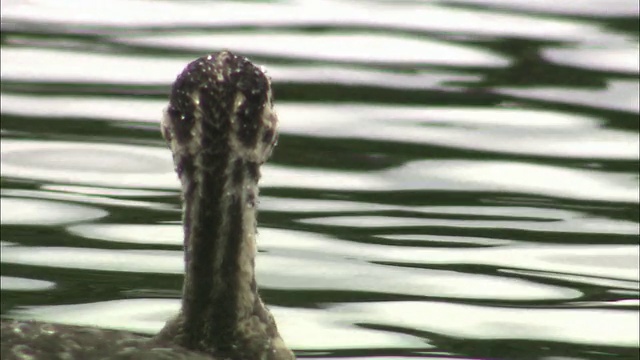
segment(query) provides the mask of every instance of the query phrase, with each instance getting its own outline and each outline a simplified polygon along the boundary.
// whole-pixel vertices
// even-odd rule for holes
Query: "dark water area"
[[[301,359],[638,359],[639,340],[639,50],[638,3],[633,1],[545,1],[471,0],[449,1],[78,1],[2,1],[1,70],[1,313],[4,318],[34,319],[154,334],[179,307],[183,268],[179,189],[170,154],[159,133],[159,123],[172,80],[191,59],[226,48],[263,65],[273,82],[280,127],[279,145],[262,171],[257,270],[262,296],[274,313],[284,338]]]

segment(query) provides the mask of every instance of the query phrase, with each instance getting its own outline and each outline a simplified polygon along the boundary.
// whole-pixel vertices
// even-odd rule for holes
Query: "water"
[[[264,65],[273,79],[281,128],[279,145],[263,172],[259,243],[258,278],[264,298],[274,312],[285,339],[301,358],[460,359],[638,359],[639,285],[638,4],[632,1],[509,1],[505,0],[209,2],[201,1],[5,1],[2,3],[2,278],[2,316],[155,333],[179,306],[182,269],[179,186],[157,125],[172,81],[187,62],[206,53],[228,48]]]

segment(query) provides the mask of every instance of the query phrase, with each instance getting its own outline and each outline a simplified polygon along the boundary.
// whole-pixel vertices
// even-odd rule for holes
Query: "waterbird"
[[[1,326],[1,360],[93,359],[179,359],[292,360],[296,357],[287,347],[279,333],[274,319],[259,296],[255,276],[255,269],[258,186],[260,167],[269,157],[277,142],[277,118],[274,108],[270,79],[263,70],[244,57],[225,51],[196,59],[188,64],[173,84],[168,105],[162,119],[161,132],[172,152],[175,169],[182,186],[185,273],[180,311],[157,335],[151,338],[129,332],[31,321],[3,320]]]

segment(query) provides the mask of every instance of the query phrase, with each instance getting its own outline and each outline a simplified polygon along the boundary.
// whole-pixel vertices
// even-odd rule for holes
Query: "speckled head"
[[[202,57],[190,63],[177,78],[172,87],[169,105],[166,110],[162,125],[162,133],[174,153],[174,160],[180,173],[183,162],[189,158],[193,164],[206,168],[208,164],[208,160],[193,163],[193,159],[200,153],[206,154],[215,161],[216,155],[222,155],[229,160],[239,159],[259,165],[267,160],[277,140],[277,119],[274,111],[270,81],[263,71],[245,58],[226,51]]]

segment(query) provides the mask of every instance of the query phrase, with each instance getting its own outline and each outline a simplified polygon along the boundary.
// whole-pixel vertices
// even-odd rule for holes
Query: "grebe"
[[[172,151],[175,169],[182,183],[185,274],[181,307],[178,315],[167,323],[157,336],[150,338],[128,332],[26,321],[3,320],[1,327],[2,346],[1,359],[84,359],[178,359],[287,360],[295,358],[280,336],[275,321],[258,294],[254,271],[256,224],[256,208],[260,167],[269,157],[277,140],[277,118],[274,111],[270,79],[246,58],[224,51],[200,58],[188,64],[173,84],[169,104],[162,119],[161,132]]]

